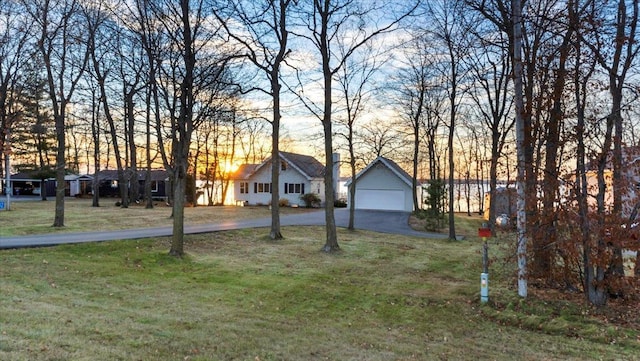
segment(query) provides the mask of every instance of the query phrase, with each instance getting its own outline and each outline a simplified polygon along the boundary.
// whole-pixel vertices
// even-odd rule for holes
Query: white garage
[[[412,177],[395,163],[391,160],[383,157],[378,157],[372,162],[356,176],[356,193],[354,205],[354,209],[381,210],[405,211],[409,212],[413,211]],[[348,182],[346,186],[351,187],[351,182]]]

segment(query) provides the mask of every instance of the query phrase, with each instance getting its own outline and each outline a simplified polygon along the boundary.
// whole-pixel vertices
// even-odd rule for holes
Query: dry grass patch
[[[169,239],[110,242],[0,252],[0,313],[2,329],[0,336],[0,360],[380,360],[575,359],[634,359],[640,351],[638,344],[619,337],[630,329],[619,329],[615,343],[605,342],[582,333],[587,326],[608,327],[599,319],[578,315],[567,323],[577,334],[571,337],[526,327],[526,322],[517,324],[495,316],[502,311],[478,304],[479,246],[470,241],[456,242],[412,238],[361,231],[338,230],[342,251],[330,256],[319,251],[325,234],[322,227],[283,228],[286,239],[278,242],[268,241],[266,228],[188,236],[185,248],[189,255],[183,259],[168,257]],[[496,297],[508,299],[508,287],[495,275]],[[517,315],[525,320],[532,319],[525,313]]]

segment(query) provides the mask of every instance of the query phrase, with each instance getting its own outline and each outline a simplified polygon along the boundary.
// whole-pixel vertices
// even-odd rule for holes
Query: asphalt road
[[[168,236],[172,235],[172,226],[165,227],[92,232],[34,235],[14,237],[0,237],[0,248],[12,248],[50,246],[54,245],[145,238]],[[357,210],[355,216],[355,228],[385,233],[430,238],[445,238],[448,236],[441,234],[415,231],[409,227],[408,222],[409,212],[400,212]],[[270,227],[271,221],[270,217],[250,220],[243,220],[228,222],[185,226],[185,234],[194,234],[248,228]],[[291,226],[326,225],[324,209],[316,212],[310,212],[292,215],[281,215],[281,226]],[[336,226],[341,227],[347,227],[349,214],[347,209],[341,208],[334,211]]]

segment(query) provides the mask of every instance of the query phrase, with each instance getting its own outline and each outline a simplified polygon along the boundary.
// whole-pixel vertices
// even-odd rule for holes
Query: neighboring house
[[[119,197],[118,174],[118,170],[102,170],[93,176],[98,178],[99,186],[99,195],[102,197]],[[169,180],[169,173],[165,170],[151,170],[151,183],[152,199],[166,200],[170,191]],[[142,169],[137,171],[137,180],[139,184],[139,199],[144,198],[144,190],[146,179],[146,170]],[[87,190],[87,194],[91,194],[91,186],[89,186]]]
[[[517,191],[515,187],[507,187],[501,186],[496,188],[495,197],[495,209],[496,217],[504,215],[512,219],[516,219],[517,203]],[[489,220],[490,214],[490,205],[492,201],[490,194],[490,192],[486,192],[484,198],[484,205],[483,220]]]
[[[55,178],[41,179],[35,177],[36,172],[21,172],[16,174],[11,175],[11,188],[13,191],[13,195],[41,195],[44,187],[45,196],[52,197],[56,195],[56,185],[57,183]],[[76,196],[81,194],[81,182],[82,176],[71,174],[65,176],[65,196]]]
[[[325,198],[324,183],[325,166],[313,157],[294,153],[280,152],[279,194],[281,199],[287,199],[291,205],[304,206],[304,201],[301,200],[300,196],[307,193],[316,193],[324,203]],[[232,176],[234,183],[234,198],[237,204],[256,205],[267,205],[271,203],[272,184],[271,177],[272,165],[271,157],[260,164],[242,164]],[[334,178],[337,182],[337,171],[339,160],[336,153],[334,157]]]
[[[639,194],[640,188],[640,147],[636,146],[631,146],[622,148],[623,188],[616,190],[621,192],[622,198],[622,217],[629,217],[635,206],[640,200]],[[589,206],[593,209],[597,208],[596,196],[598,192],[597,171],[597,159],[593,159],[587,166],[586,176],[587,180],[587,189],[589,196],[587,199]],[[605,206],[609,212],[613,206],[613,169],[611,161],[612,154],[610,154],[604,171],[605,189]],[[564,194],[571,196],[573,191],[571,186],[565,188]],[[568,178],[569,184],[573,184],[575,180],[575,174],[571,174]]]
[[[354,209],[387,210],[402,211],[413,212],[413,206],[412,177],[395,162],[385,157],[379,156],[356,175],[356,193],[354,205]],[[348,181],[346,185],[351,188],[352,182]]]

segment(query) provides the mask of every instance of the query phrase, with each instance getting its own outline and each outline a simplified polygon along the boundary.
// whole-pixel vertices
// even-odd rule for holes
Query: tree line
[[[186,202],[195,200],[188,179],[228,185],[229,170],[235,162],[255,163],[272,155],[272,183],[279,184],[278,152],[293,140],[312,143],[330,170],[334,151],[342,152],[354,186],[356,173],[377,156],[394,157],[414,178],[414,208],[425,208],[417,192],[419,180],[447,185],[445,202],[435,202],[448,217],[448,236],[455,240],[454,184],[463,179],[468,193],[488,180],[492,199],[500,183],[519,184],[521,213],[511,215],[518,228],[518,248],[530,265],[520,276],[543,286],[583,290],[589,301],[602,306],[610,296],[630,293],[622,252],[638,249],[633,233],[637,211],[635,159],[640,155],[636,129],[638,78],[636,71],[638,2],[626,0],[455,0],[451,1],[295,0],[146,0],[97,2],[78,0],[6,0],[0,6],[0,148],[6,159],[0,175],[9,170],[10,154],[17,166],[53,175],[57,178],[55,226],[64,226],[64,176],[69,170],[117,168],[123,208],[143,193],[148,207],[152,207],[150,188],[140,191],[130,178],[160,165],[171,174],[174,235],[170,254],[183,255],[183,210]],[[333,172],[325,172],[326,252],[339,250],[333,211]],[[270,238],[282,238],[279,217],[279,187],[273,187]],[[317,127],[317,132],[296,130],[292,118]],[[498,210],[490,202],[489,225],[494,228]],[[285,122],[295,134],[281,135]],[[351,200],[350,229],[355,216]],[[98,193],[94,192],[94,206],[99,206]],[[355,200],[355,185],[347,197]]]

